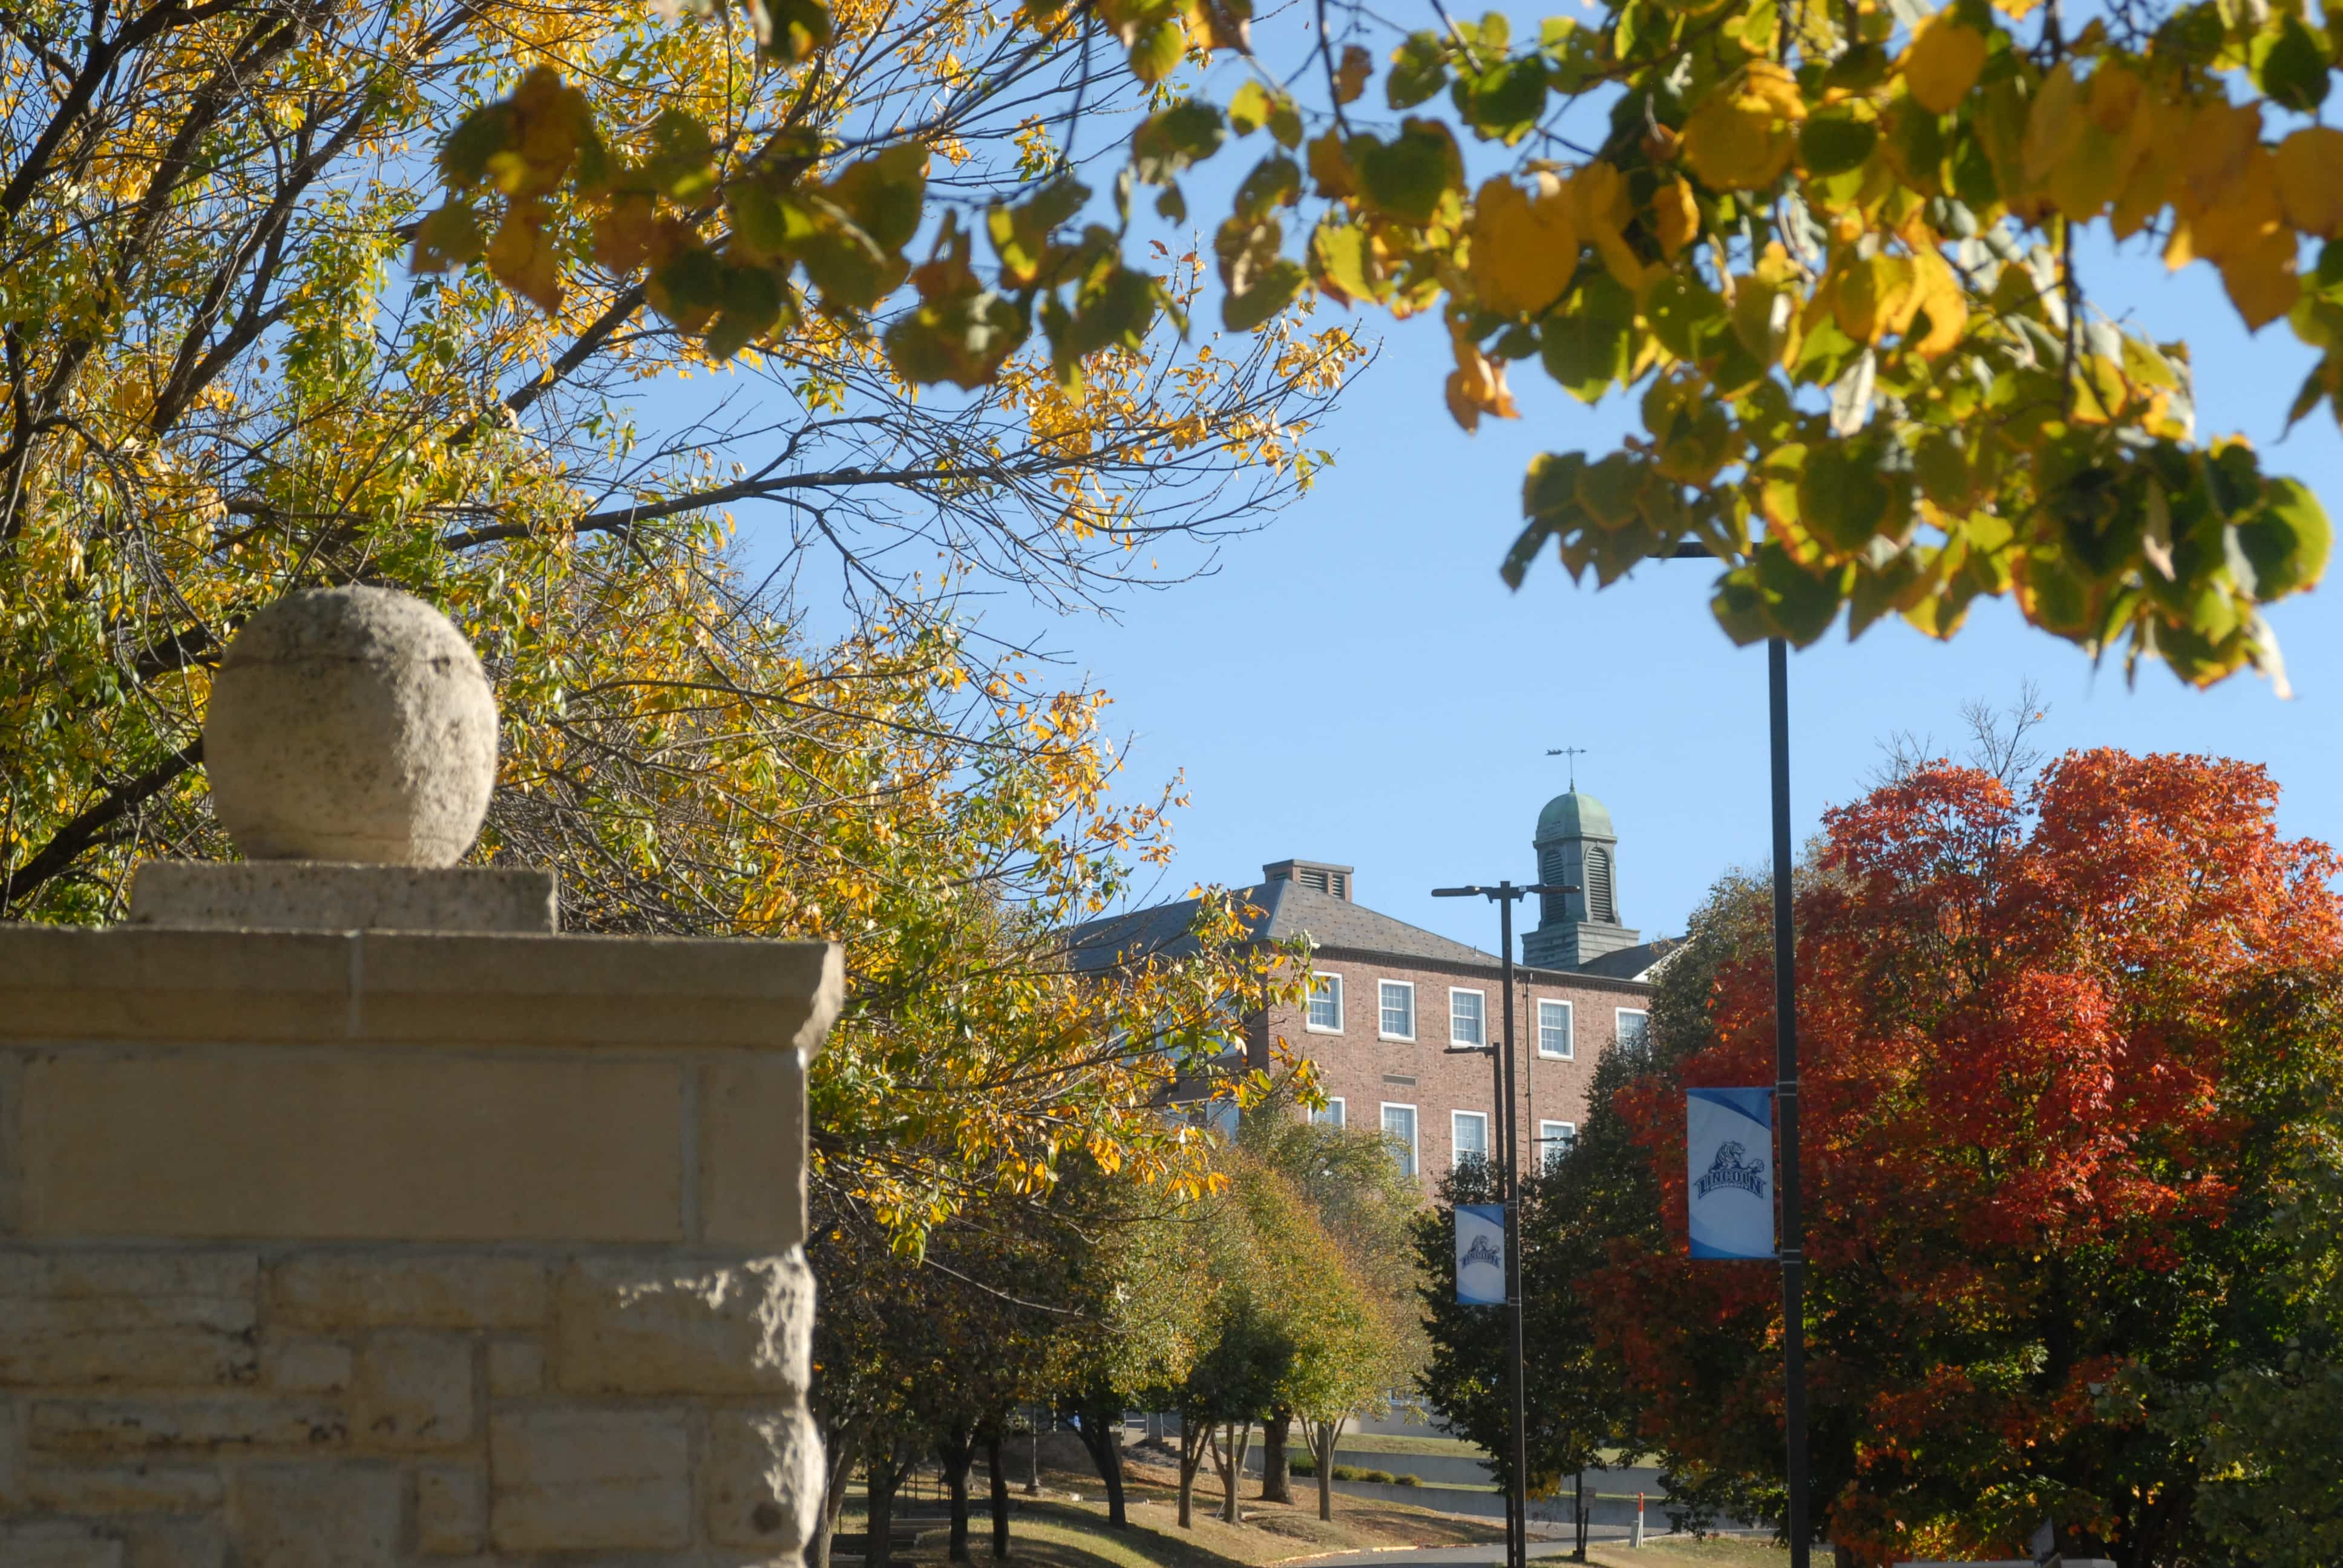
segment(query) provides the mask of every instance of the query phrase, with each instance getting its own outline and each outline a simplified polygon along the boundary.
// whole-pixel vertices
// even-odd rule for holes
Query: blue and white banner
[[[1691,1256],[1697,1259],[1773,1259],[1776,1256],[1773,1178],[1771,1170],[1773,1090],[1760,1088],[1694,1089],[1687,1091],[1687,1196]]]
[[[1501,1306],[1506,1303],[1505,1233],[1503,1205],[1458,1205],[1454,1211],[1457,1299],[1460,1304]]]

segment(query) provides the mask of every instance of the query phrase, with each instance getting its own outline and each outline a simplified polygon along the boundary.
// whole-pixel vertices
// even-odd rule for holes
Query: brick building
[[[1448,1047],[1482,1045],[1499,1039],[1503,1013],[1499,958],[1378,912],[1359,902],[1354,867],[1289,859],[1263,866],[1261,882],[1240,890],[1257,941],[1308,940],[1313,969],[1306,1004],[1272,1008],[1247,1019],[1248,1054],[1256,1067],[1269,1065],[1272,1040],[1313,1061],[1329,1102],[1322,1119],[1384,1129],[1427,1187],[1457,1161],[1485,1156],[1493,1145],[1496,1090],[1488,1055],[1447,1055]],[[1514,971],[1514,1020],[1524,1167],[1575,1135],[1600,1052],[1643,1028],[1652,974],[1674,944],[1644,941],[1618,918],[1615,834],[1605,809],[1574,789],[1546,805],[1533,839],[1538,879],[1583,890],[1541,898]],[[1195,901],[1182,900],[1086,925],[1074,933],[1076,951],[1104,963],[1113,952],[1175,948],[1194,921]]]

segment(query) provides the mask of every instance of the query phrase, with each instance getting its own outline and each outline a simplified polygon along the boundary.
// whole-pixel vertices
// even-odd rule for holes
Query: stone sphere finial
[[[391,589],[356,586],[297,592],[269,606],[248,620],[231,641],[215,683],[202,733],[216,817],[247,857],[437,867],[455,863],[471,846],[486,813],[496,773],[497,717],[491,688],[470,645],[447,617],[417,598]]]

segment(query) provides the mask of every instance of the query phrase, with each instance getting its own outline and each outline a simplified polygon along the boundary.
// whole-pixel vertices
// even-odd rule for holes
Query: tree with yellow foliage
[[[1182,174],[1244,139],[1262,147],[1213,236],[1227,329],[1252,330],[1305,296],[1442,317],[1454,347],[1446,399],[1460,424],[1514,415],[1508,368],[1529,360],[1584,400],[1640,387],[1644,431],[1614,453],[1546,455],[1525,476],[1523,530],[1502,568],[1513,584],[1548,544],[1573,574],[1607,583],[1653,554],[1708,553],[1720,562],[1714,611],[1732,637],[1813,642],[1845,611],[1854,635],[1892,614],[1949,638],[1977,597],[2012,595],[2029,621],[2099,656],[2159,659],[2199,685],[2250,665],[2284,684],[2264,605],[2315,584],[2329,553],[2329,519],[2302,483],[2268,473],[2242,438],[2198,430],[2186,344],[2094,307],[2082,259],[2111,242],[2119,265],[2211,266],[2249,330],[2286,319],[2307,350],[2297,419],[2343,392],[2343,134],[2315,121],[2334,77],[2336,41],[2298,0],[2122,0],[2080,21],[2051,0],[1603,0],[1594,16],[1553,15],[1521,40],[1503,13],[1470,21],[1433,1],[1419,24],[1344,0],[1319,0],[1298,26],[1252,27],[1246,0],[1031,0],[970,35],[963,89],[906,115],[853,115],[798,140],[689,142],[689,173],[658,146],[619,146],[583,99],[548,76],[471,124],[441,152],[453,197],[417,248],[421,265],[505,256],[596,254],[638,263],[661,297],[722,350],[809,311],[840,324],[916,381],[983,384],[1009,344],[1044,335],[1060,372],[1173,301],[1125,257],[1138,187],[1159,186],[1158,213],[1184,222]],[[1083,88],[1058,123],[1066,151],[1041,187],[923,185],[919,148],[949,145],[964,121],[1074,71]],[[824,99],[841,68],[890,39],[890,13],[805,0],[741,0],[784,102]],[[1103,158],[1082,109],[1137,83],[1153,109]],[[1073,176],[1098,162],[1114,210]]]
[[[429,207],[432,152],[508,80],[591,74],[596,113],[661,146],[686,122],[766,143],[816,110],[773,100],[774,75],[739,38],[660,21],[649,0],[568,0],[548,6],[439,0],[378,7],[332,0],[36,0],[0,8],[0,910],[12,918],[95,919],[119,909],[125,868],[140,849],[205,848],[197,730],[211,663],[246,615],[292,588],[365,578],[407,587],[451,612],[497,663],[510,785],[539,773],[559,749],[568,703],[612,679],[662,679],[709,637],[701,584],[750,571],[717,598],[743,598],[759,577],[788,586],[783,620],[845,595],[848,634],[907,646],[951,622],[955,592],[1010,587],[1078,604],[1149,574],[1152,544],[1250,526],[1306,483],[1316,461],[1304,434],[1357,352],[1341,333],[1182,348],[1161,333],[1089,353],[1078,389],[1028,357],[1004,356],[982,396],[948,401],[921,391],[834,321],[816,317],[764,333],[754,350],[681,331],[651,307],[674,297],[624,270],[568,271],[564,292],[518,307],[485,272],[417,278],[400,264]],[[907,19],[923,43],[839,66],[829,89],[863,108],[950,91],[962,19],[950,3]],[[1014,178],[1021,125],[1046,98],[961,129],[938,163]],[[1193,268],[1165,267],[1165,296],[1193,290]],[[953,658],[962,678],[986,674],[964,640]]]
[[[1219,922],[1190,957],[1072,976],[1056,934],[1160,871],[1165,801],[1113,804],[1102,693],[1050,689],[1042,668],[975,636],[952,597],[973,588],[1086,604],[1145,574],[1151,543],[1251,526],[1310,478],[1305,432],[1357,354],[1344,336],[1277,332],[1222,353],[1157,333],[1086,351],[1076,387],[1033,356],[1005,355],[980,397],[927,394],[835,319],[812,313],[716,363],[709,338],[657,314],[674,296],[625,270],[578,271],[518,307],[485,271],[416,277],[398,260],[426,231],[431,152],[508,81],[590,75],[595,113],[661,146],[686,119],[767,142],[819,107],[778,104],[752,45],[622,0],[426,0],[377,6],[327,0],[34,0],[0,9],[0,916],[58,921],[115,918],[139,857],[226,854],[201,788],[200,719],[219,651],[254,609],[298,587],[361,580],[402,586],[448,610],[480,648],[502,710],[499,788],[479,855],[558,868],[573,930],[835,939],[846,949],[850,1006],[813,1071],[814,1180],[905,1249],[975,1196],[1045,1192],[1072,1153],[1187,1191],[1207,1183],[1197,1136],[1148,1109],[1176,1071],[1206,1070],[1226,1049],[1232,998],[1258,998],[1263,978]],[[918,44],[840,65],[828,89],[862,107],[953,92],[957,11],[923,11]],[[936,147],[940,167],[1015,172],[1021,123],[1044,98]],[[1159,284],[1174,299],[1196,286],[1175,261]]]

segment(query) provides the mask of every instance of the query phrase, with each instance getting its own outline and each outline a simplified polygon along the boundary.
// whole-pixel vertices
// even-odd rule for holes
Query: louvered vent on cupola
[[[1601,923],[1616,924],[1618,920],[1614,900],[1612,868],[1610,851],[1602,846],[1589,844],[1585,849],[1584,884],[1589,920]]]
[[[1293,880],[1313,890],[1344,901],[1353,900],[1353,867],[1290,859],[1265,865],[1262,869],[1264,881]]]

